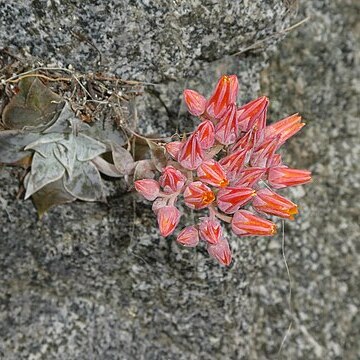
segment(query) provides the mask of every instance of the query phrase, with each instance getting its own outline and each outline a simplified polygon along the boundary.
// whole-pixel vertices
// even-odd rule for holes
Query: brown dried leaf
[[[48,88],[36,77],[23,78],[19,83],[19,92],[13,97],[5,108],[2,115],[2,120],[5,128],[12,129],[39,128],[38,131],[41,131],[46,124],[60,111],[63,106],[63,99]]]
[[[32,195],[32,200],[37,210],[39,218],[41,218],[45,212],[46,212],[51,208],[58,205],[72,202],[76,199],[65,190],[62,179],[56,181],[46,185],[41,189]]]

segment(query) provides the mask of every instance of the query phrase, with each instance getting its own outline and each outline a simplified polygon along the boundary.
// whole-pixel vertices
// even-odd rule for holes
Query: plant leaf
[[[76,130],[80,132],[88,131],[90,128],[90,126],[79,119],[75,115],[68,102],[65,103],[60,113],[56,115],[51,123],[42,133],[54,133],[52,132],[61,133],[66,133],[73,132],[73,127],[76,127]]]
[[[69,138],[58,141],[55,145],[53,151],[55,157],[65,168],[70,177],[71,177],[73,170],[76,157],[76,153],[77,145],[75,138],[73,134],[66,134]]]
[[[133,158],[129,151],[117,144],[111,143],[112,155],[114,164],[119,173],[123,175],[128,175],[132,173],[134,169],[135,165]]]
[[[31,152],[24,150],[25,146],[30,143],[36,140],[40,136],[35,133],[26,133],[15,130],[6,130],[4,131],[0,131],[0,163],[11,164],[19,161],[27,156],[31,156]]]
[[[31,168],[31,172],[30,172],[26,183],[24,182],[26,189],[25,199],[29,198],[33,194],[42,188],[46,185],[59,179],[64,175],[65,169],[60,162],[56,159],[54,155],[45,158],[36,152],[35,153],[32,161]]]
[[[112,142],[121,145],[125,144],[124,136],[119,130],[117,126],[113,120],[106,119],[103,121],[96,121],[90,126],[86,130],[82,131],[85,134],[100,141],[104,142]]]
[[[120,173],[119,172],[116,168],[114,164],[108,162],[100,156],[98,156],[91,160],[92,162],[100,172],[108,176],[113,177],[123,177],[124,175]]]
[[[106,152],[106,146],[102,143],[88,136],[81,134],[79,134],[76,138],[77,148],[77,152],[76,156],[77,160],[82,161],[88,161],[105,152]]]
[[[19,83],[19,92],[13,97],[5,108],[2,115],[3,124],[9,129],[18,129],[33,128],[35,132],[36,130],[41,131],[46,124],[52,119],[56,113],[60,111],[59,104],[63,102],[63,99],[48,88],[36,77],[23,78]]]
[[[151,158],[157,170],[160,171],[166,166],[167,162],[167,160],[165,154],[165,147],[161,146],[150,140],[146,140],[151,152]]]
[[[78,199],[86,201],[91,201],[104,200],[103,187],[101,177],[99,172],[95,166],[90,162],[82,162],[77,160],[75,162],[74,169],[71,179],[67,174],[64,178],[64,187],[70,194]]]
[[[144,179],[150,179],[155,177],[155,173],[154,170],[156,170],[152,161],[150,160],[140,160],[135,163],[134,178],[134,182],[135,180]]]
[[[44,144],[53,143],[65,139],[65,135],[63,134],[55,133],[51,133],[49,134],[43,135],[39,135],[37,140],[29,144],[25,147],[25,150],[29,150],[29,149],[37,151],[37,146]]]
[[[64,187],[62,178],[58,180],[53,182],[46,185],[38,191],[32,195],[32,200],[37,210],[39,218],[41,218],[45,212],[46,212],[51,208],[58,205],[72,202],[77,199],[70,194],[69,194]]]

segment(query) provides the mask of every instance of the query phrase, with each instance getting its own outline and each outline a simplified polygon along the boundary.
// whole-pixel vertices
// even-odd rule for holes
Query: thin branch
[[[305,23],[309,20],[311,20],[309,16],[287,28],[258,41],[247,47],[235,53],[231,54],[231,56],[236,56],[244,53],[250,50],[251,50],[255,49],[259,47],[263,44],[270,39],[275,38],[281,35],[283,35],[299,27]]]

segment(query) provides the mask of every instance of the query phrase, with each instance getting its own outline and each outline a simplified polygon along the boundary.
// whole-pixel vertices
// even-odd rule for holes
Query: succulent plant
[[[127,176],[133,172],[135,164],[130,153],[123,147],[124,141],[120,133],[114,129],[112,124],[100,124],[95,122],[92,126],[80,120],[73,111],[69,103],[46,87],[41,81],[34,77],[21,80],[17,91],[3,111],[2,122],[6,130],[0,132],[0,163],[16,165],[22,165],[31,163],[31,168],[24,179],[24,185],[26,190],[25,199],[32,198],[40,216],[51,207],[58,204],[69,202],[79,199],[85,201],[101,201],[105,199],[102,180],[100,172],[113,177]],[[102,155],[111,153],[112,162],[108,162]]]

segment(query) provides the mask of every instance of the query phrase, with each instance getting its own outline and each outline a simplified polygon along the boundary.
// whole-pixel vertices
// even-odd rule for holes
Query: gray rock
[[[223,73],[237,73],[241,83],[240,101],[247,101],[263,93],[271,99],[271,121],[299,111],[309,125],[287,145],[285,159],[294,167],[312,168],[315,180],[311,185],[285,192],[299,204],[301,213],[295,222],[285,224],[285,249],[292,279],[292,310],[288,307],[289,282],[281,251],[281,234],[272,239],[230,239],[235,259],[231,269],[223,269],[207,257],[205,249],[188,250],[178,247],[172,240],[159,237],[150,203],[127,191],[124,181],[107,182],[108,204],[76,203],[56,208],[38,222],[31,202],[16,200],[18,180],[22,173],[18,168],[0,168],[0,338],[0,358],[7,359],[286,359],[355,359],[360,357],[358,336],[359,322],[359,259],[356,241],[359,237],[359,91],[358,6],[355,1],[305,1],[299,5],[297,19],[293,18],[296,1],[140,1],[80,2],[51,0],[27,2],[11,1],[1,3],[0,39],[2,44],[39,58],[45,64],[74,67],[84,71],[105,70],[123,77],[155,83],[139,102],[139,130],[146,134],[170,134],[191,129],[195,121],[186,114],[180,97],[183,87],[191,87],[208,95],[218,76]],[[277,45],[284,36],[278,32],[309,15],[313,18]],[[246,52],[239,56],[229,56],[267,37],[258,50]],[[278,352],[291,322],[292,326],[278,357]]]

